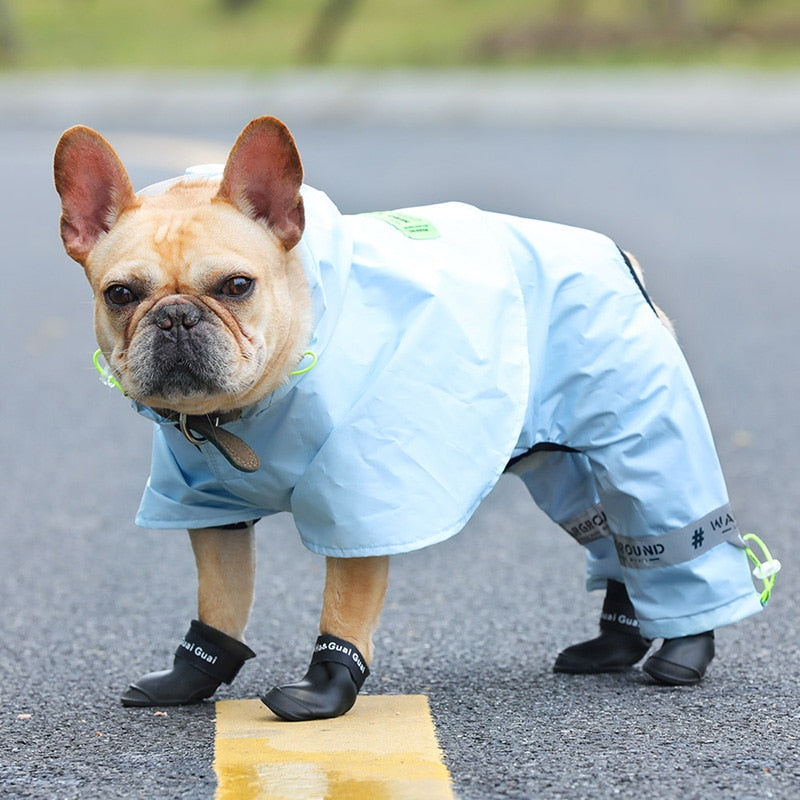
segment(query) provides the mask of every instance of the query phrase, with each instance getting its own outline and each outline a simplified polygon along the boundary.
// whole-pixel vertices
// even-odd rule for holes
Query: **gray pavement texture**
[[[92,373],[91,294],[79,269],[61,252],[50,166],[60,130],[77,122],[99,128],[119,149],[137,186],[170,176],[189,163],[221,159],[247,120],[266,112],[283,117],[297,135],[309,183],[324,189],[348,212],[458,199],[481,206],[603,230],[640,257],[654,298],[671,313],[704,397],[740,524],[764,536],[784,565],[773,600],[762,615],[718,632],[718,655],[701,686],[682,690],[652,686],[641,673],[573,678],[550,672],[558,649],[595,633],[601,598],[583,591],[581,550],[537,511],[517,479],[505,476],[462,533],[442,545],[396,559],[368,693],[427,693],[443,751],[460,800],[551,798],[800,798],[797,534],[800,485],[795,455],[800,441],[797,301],[800,278],[796,241],[800,166],[800,75],[691,72],[384,73],[11,75],[0,76],[0,333],[2,501],[4,520],[0,535],[0,798],[213,798],[213,704],[157,713],[120,707],[116,698],[129,680],[167,664],[194,611],[194,570],[185,534],[136,530],[132,520],[149,462],[149,428],[115,392],[103,390]],[[300,676],[314,640],[324,564],[300,545],[290,519],[283,516],[259,524],[260,581],[248,640],[259,655],[219,697],[254,697],[271,684]]]

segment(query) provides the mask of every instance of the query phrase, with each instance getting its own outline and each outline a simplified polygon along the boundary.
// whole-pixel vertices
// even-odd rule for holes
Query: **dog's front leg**
[[[254,527],[250,525],[245,528],[236,530],[218,529],[202,529],[189,531],[197,568],[198,588],[198,619],[205,624],[211,626],[240,641],[244,641],[244,633],[253,603],[256,560]]]
[[[372,660],[373,646],[372,637],[377,626],[388,583],[389,557],[354,558],[347,559],[330,557],[326,559],[326,579],[320,625],[320,633],[334,636],[345,640],[355,645],[369,664]]]
[[[377,626],[388,582],[389,557],[328,558],[319,636],[308,671],[301,681],[272,689],[261,699],[274,713],[287,720],[295,721],[335,717],[347,712],[355,702],[359,690],[368,674],[373,650],[372,636]]]
[[[129,686],[121,699],[125,706],[168,706],[194,703],[211,696],[222,682],[230,683],[246,660],[255,655],[242,640],[252,604],[255,572],[255,550],[253,525],[236,529],[203,529],[189,531],[196,562],[198,578],[198,619],[192,622],[188,632],[176,651],[172,669],[147,674]]]

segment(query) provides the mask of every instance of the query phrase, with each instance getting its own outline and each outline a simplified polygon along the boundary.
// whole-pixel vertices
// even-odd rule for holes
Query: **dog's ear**
[[[85,266],[88,255],[99,239],[110,230],[123,210],[135,203],[135,197],[128,174],[115,152],[104,138],[92,129],[82,126],[74,126],[63,134],[56,148],[54,160],[55,186],[62,200],[61,235],[67,253],[74,259]]]
[[[304,230],[304,208],[300,192],[303,176],[301,161],[293,138],[286,126],[275,117],[261,117],[254,120],[242,131],[232,149],[225,167],[218,197],[228,201],[249,217],[266,222],[288,251],[298,243]]]

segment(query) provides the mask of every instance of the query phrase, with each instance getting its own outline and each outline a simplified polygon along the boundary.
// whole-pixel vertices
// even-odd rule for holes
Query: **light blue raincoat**
[[[760,609],[701,402],[678,345],[659,321],[619,249],[609,239],[590,231],[491,213],[453,203],[383,214],[342,216],[324,194],[304,186],[307,227],[298,248],[311,286],[316,324],[309,347],[318,363],[224,426],[260,454],[262,467],[252,475],[235,470],[211,444],[192,445],[173,423],[139,407],[156,422],[151,473],[136,520],[153,529],[214,527],[290,511],[305,545],[316,553],[342,557],[397,554],[440,542],[459,531],[511,461],[541,507],[589,548],[590,589],[612,577],[625,580],[645,637],[679,637],[729,624]]]

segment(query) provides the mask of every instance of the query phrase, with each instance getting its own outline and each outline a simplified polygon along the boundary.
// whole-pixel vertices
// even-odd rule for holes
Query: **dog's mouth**
[[[151,311],[143,321],[128,353],[128,371],[137,398],[149,404],[154,398],[163,405],[181,411],[182,406],[199,398],[209,398],[232,394],[241,389],[233,374],[233,367],[237,362],[237,353],[230,336],[225,336],[221,325],[215,316],[193,303],[177,302],[169,305],[162,305]]]

